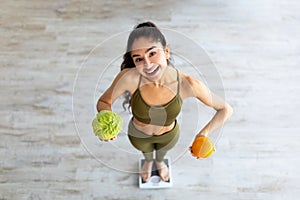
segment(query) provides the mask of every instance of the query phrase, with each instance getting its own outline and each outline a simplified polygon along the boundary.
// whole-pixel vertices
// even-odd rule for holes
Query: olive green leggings
[[[132,119],[129,123],[128,128],[128,136],[131,143],[134,147],[142,152],[147,162],[148,161],[152,161],[153,159],[153,153],[155,149],[156,151],[155,159],[159,162],[162,162],[166,154],[170,149],[174,147],[178,140],[179,136],[179,126],[177,122],[178,121],[175,121],[175,125],[173,129],[161,135],[155,136],[151,136],[144,133],[136,129],[134,125]]]

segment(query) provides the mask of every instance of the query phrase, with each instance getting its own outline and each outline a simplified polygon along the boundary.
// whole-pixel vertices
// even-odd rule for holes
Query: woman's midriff
[[[175,120],[171,125],[167,126],[159,126],[150,124],[146,124],[137,120],[138,119],[133,118],[133,123],[136,129],[148,135],[161,135],[167,132],[172,130],[174,128],[175,122]]]

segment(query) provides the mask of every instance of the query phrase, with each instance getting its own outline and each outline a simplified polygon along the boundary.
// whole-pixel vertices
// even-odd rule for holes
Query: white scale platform
[[[171,188],[172,186],[171,166],[170,160],[167,157],[164,161],[168,167],[169,169],[169,180],[165,182],[166,181],[161,180],[157,168],[155,164],[155,162],[153,162],[151,177],[150,177],[149,181],[145,182],[142,179],[140,175],[139,178],[139,188],[144,189],[150,189],[167,188]],[[142,166],[145,161],[144,159],[140,159],[139,164],[139,170],[141,171]]]

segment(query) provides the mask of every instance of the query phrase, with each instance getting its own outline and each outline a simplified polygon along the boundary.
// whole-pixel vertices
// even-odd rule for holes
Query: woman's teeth
[[[146,74],[151,75],[155,73],[158,69],[158,67],[155,68],[151,71],[146,72]]]

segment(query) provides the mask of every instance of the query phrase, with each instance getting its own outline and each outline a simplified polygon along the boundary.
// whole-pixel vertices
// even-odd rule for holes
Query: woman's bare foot
[[[150,179],[152,170],[153,161],[145,161],[142,168],[140,173],[143,181],[147,182]]]
[[[164,181],[168,181],[169,179],[169,170],[167,166],[163,161],[161,162],[156,161],[156,165],[161,179]]]

